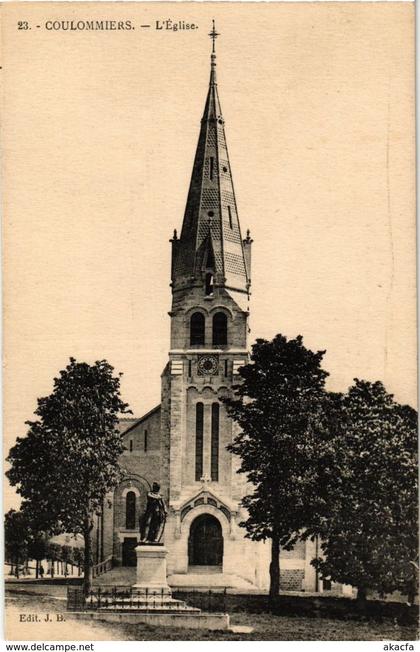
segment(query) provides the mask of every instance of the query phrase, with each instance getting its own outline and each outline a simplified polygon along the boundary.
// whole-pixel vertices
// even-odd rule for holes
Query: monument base
[[[227,629],[229,622],[229,617],[225,614],[202,614],[200,609],[190,606],[183,601],[172,597],[172,593],[167,581],[166,566],[167,549],[162,545],[148,545],[143,543],[135,548],[137,559],[137,581],[128,592],[126,587],[119,588],[113,587],[100,589],[86,601],[87,609],[95,610],[96,614],[91,613],[83,615],[90,618],[100,617],[113,622],[144,623],[149,623],[159,626],[188,627],[208,629]]]
[[[148,545],[143,543],[135,548],[137,559],[137,571],[136,582],[132,587],[139,590],[143,589],[152,592],[157,592],[171,595],[171,590],[168,584],[167,579],[166,564],[167,550],[164,545]]]
[[[171,611],[170,613],[151,613],[150,611],[130,610],[125,609],[120,611],[113,612],[109,609],[104,610],[77,612],[71,611],[71,618],[79,620],[92,621],[96,620],[100,621],[121,623],[133,625],[142,624],[146,624],[155,627],[165,627],[210,630],[229,630],[229,614],[211,613],[207,614],[197,613],[200,610],[193,610],[182,612]],[[164,640],[164,635],[162,632],[162,640]]]

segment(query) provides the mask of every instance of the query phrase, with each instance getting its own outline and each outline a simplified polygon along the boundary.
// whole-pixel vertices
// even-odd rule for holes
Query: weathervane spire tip
[[[212,22],[212,30],[209,34],[209,35],[212,40],[212,55],[215,55],[215,41],[218,35],[220,34],[216,31],[215,24],[215,19],[213,19]]]

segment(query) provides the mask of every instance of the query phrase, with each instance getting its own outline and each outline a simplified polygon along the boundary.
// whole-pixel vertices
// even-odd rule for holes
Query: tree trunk
[[[89,515],[85,519],[84,530],[83,534],[84,538],[85,549],[84,556],[84,593],[86,597],[92,589],[93,570],[92,567],[92,540],[91,533],[93,524]]]
[[[51,578],[54,578],[54,560],[52,560],[51,563]]]
[[[363,613],[367,612],[366,611],[367,597],[367,591],[366,587],[357,587],[357,596],[356,603],[359,611]]]
[[[35,560],[36,565],[35,568],[35,578],[38,579],[39,575],[39,561],[37,560]]]
[[[416,592],[416,590],[414,586],[412,588],[411,586],[407,594],[407,601],[410,606],[414,604],[415,600]]]
[[[271,552],[271,559],[269,571],[270,575],[269,603],[273,606],[274,602],[279,594],[280,584],[280,560],[279,562],[280,546],[279,535],[273,533],[272,539]]]
[[[19,576],[19,557],[17,554],[16,559],[16,577],[18,580]]]

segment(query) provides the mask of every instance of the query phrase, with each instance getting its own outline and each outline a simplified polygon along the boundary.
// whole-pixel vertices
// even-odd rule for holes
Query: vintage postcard
[[[414,64],[414,3],[408,2],[13,2],[2,4],[2,130],[4,353],[5,565],[6,639],[19,641],[254,640],[370,640],[411,642],[416,638],[417,586],[417,475]]]

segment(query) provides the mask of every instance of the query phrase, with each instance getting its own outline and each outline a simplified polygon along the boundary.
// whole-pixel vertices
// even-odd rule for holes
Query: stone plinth
[[[96,620],[108,622],[112,622],[132,624],[147,624],[156,627],[169,627],[210,630],[229,630],[229,615],[218,613],[184,613],[180,612],[160,613],[155,613],[136,611],[126,611],[113,613],[110,609],[90,612],[71,612],[71,619],[90,621]],[[162,640],[164,640],[164,634],[162,634]]]
[[[136,583],[132,588],[139,589],[147,589],[150,591],[155,591],[171,593],[167,580],[166,564],[167,550],[163,545],[149,545],[138,545],[135,549],[137,560],[137,574]]]

